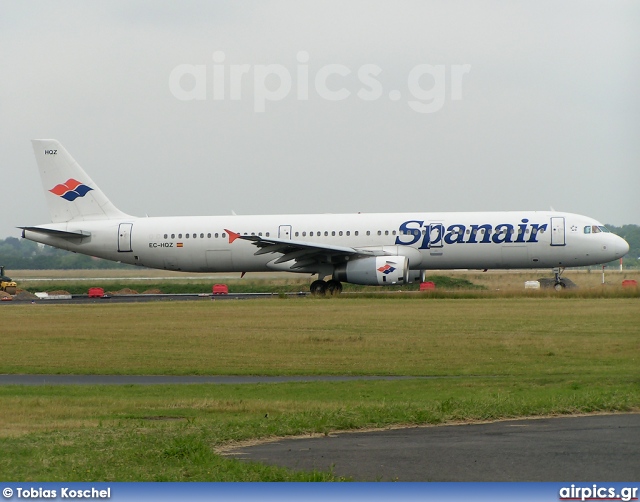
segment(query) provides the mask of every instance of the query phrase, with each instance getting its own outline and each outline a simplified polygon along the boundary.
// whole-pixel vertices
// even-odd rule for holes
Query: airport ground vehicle
[[[0,290],[5,292],[11,295],[15,295],[17,291],[17,283],[13,281],[9,277],[5,276],[4,271],[4,266],[0,266]]]

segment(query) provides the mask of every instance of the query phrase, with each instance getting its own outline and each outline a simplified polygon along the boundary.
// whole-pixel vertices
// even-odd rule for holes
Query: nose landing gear
[[[553,271],[555,278],[554,288],[556,291],[560,291],[566,288],[567,286],[565,282],[561,279],[561,276],[565,269],[563,268],[554,268]]]

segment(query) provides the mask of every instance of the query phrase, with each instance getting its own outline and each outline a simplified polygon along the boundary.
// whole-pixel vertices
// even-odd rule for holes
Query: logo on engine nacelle
[[[377,269],[380,272],[387,275],[395,271],[397,269],[396,268],[389,265],[390,264],[385,264],[385,265]]]

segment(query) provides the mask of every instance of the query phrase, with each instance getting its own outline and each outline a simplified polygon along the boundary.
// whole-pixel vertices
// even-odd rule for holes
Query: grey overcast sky
[[[19,236],[16,226],[50,222],[29,139],[57,138],[120,209],[137,216],[240,214],[513,210],[550,208],[584,214],[615,225],[640,222],[640,1],[299,1],[10,1],[0,0],[0,142],[3,204],[0,237]],[[214,84],[223,75],[224,99]],[[231,83],[231,73],[243,73],[240,84]],[[264,112],[255,111],[264,96]]]

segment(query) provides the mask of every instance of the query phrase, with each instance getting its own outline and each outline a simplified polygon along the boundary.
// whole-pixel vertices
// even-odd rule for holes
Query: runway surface
[[[153,375],[42,375],[20,374],[0,374],[0,385],[147,385],[170,384],[260,384],[294,382],[314,382],[321,381],[325,382],[377,380],[403,380],[421,378],[448,378],[444,377],[387,376],[339,376],[321,375],[299,376],[230,376],[226,375],[214,376],[175,376]]]
[[[485,424],[425,427],[368,432],[331,434],[327,437],[282,440],[265,444],[235,449],[227,454],[242,460],[254,461],[301,470],[332,470],[335,475],[349,477],[357,481],[521,481],[640,481],[640,414],[620,414],[505,421]]]
[[[120,295],[107,296],[98,298],[90,298],[86,295],[68,295],[68,297],[62,298],[53,297],[44,299],[40,299],[30,298],[26,299],[16,298],[10,301],[1,301],[0,305],[14,305],[37,304],[43,305],[64,304],[100,304],[135,303],[166,301],[209,301],[242,300],[273,298],[275,299],[279,298],[279,294],[273,293],[231,293],[224,295],[215,295],[202,293],[200,294],[142,294]],[[299,292],[295,293],[284,293],[288,298],[303,297],[309,296],[309,292]]]

